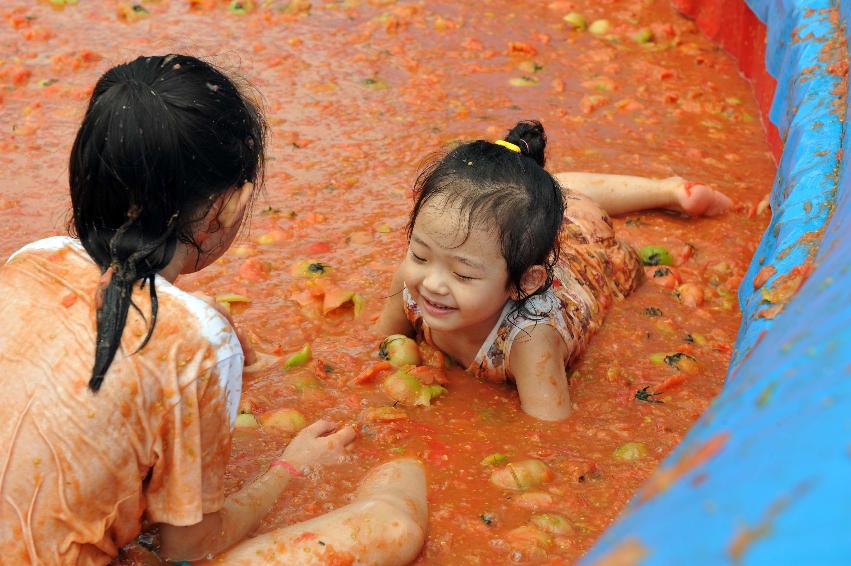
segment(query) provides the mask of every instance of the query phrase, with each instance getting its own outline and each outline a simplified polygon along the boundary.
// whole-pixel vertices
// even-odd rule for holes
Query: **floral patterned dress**
[[[487,381],[500,382],[512,379],[509,364],[511,345],[530,327],[540,324],[548,324],[556,329],[567,345],[569,354],[565,361],[566,367],[572,365],[586,349],[592,336],[599,328],[615,299],[622,299],[635,289],[641,280],[642,272],[641,262],[635,251],[627,244],[616,239],[610,217],[592,200],[577,193],[565,191],[565,216],[560,236],[561,252],[552,287],[544,293],[527,299],[524,311],[518,310],[516,301],[507,301],[498,321],[478,352],[468,371]],[[403,304],[407,318],[424,340],[431,343],[430,331],[409,291],[403,288]]]

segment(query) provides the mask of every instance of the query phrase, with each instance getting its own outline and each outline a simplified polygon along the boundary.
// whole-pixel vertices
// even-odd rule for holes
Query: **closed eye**
[[[410,253],[413,259],[416,263],[425,263],[426,259],[417,255],[412,249]]]
[[[470,281],[477,280],[478,278],[466,276],[458,273],[454,273],[456,277],[463,281]]]

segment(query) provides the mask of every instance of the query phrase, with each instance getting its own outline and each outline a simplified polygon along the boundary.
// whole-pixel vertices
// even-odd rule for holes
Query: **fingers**
[[[328,436],[327,438],[332,439],[340,446],[343,447],[349,444],[355,440],[357,434],[354,428],[350,426],[345,426],[338,431]]]
[[[324,419],[320,419],[305,428],[302,433],[315,437],[321,436],[329,433],[335,430],[337,427],[336,423]]]

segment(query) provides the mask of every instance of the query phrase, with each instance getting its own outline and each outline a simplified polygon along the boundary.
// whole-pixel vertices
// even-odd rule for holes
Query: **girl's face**
[[[509,298],[507,265],[502,255],[496,230],[477,225],[469,227],[468,238],[467,216],[461,214],[457,207],[446,206],[443,198],[435,197],[423,207],[415,221],[407,254],[402,264],[403,279],[429,327],[435,331],[451,332],[460,331],[485,339],[495,324]]]
[[[249,203],[253,192],[253,184],[245,183],[242,187],[226,192],[219,197],[200,224],[194,236],[201,249],[199,254],[195,253],[196,257],[195,261],[186,261],[183,273],[190,273],[198,271],[210,265],[224,254],[231,245],[239,232]]]

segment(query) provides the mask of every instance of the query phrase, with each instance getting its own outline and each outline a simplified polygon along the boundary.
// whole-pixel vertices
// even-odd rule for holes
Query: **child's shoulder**
[[[67,251],[84,252],[83,248],[79,241],[68,236],[53,236],[34,241],[25,245],[10,255],[6,262],[8,264],[16,260],[29,255],[50,255],[59,252]]]
[[[543,321],[549,320],[558,314],[560,310],[564,308],[563,300],[553,288],[550,288],[539,294],[529,297],[524,303],[522,308],[510,308],[509,313],[504,320],[503,324],[518,331],[530,326],[536,325]],[[517,306],[515,302],[513,306]]]
[[[562,285],[527,299],[522,309],[515,309],[504,319],[497,334],[506,358],[516,345],[522,343],[539,343],[543,338],[550,339],[555,336],[572,351],[575,345],[576,338],[584,334],[588,317],[581,297],[571,296]]]
[[[23,265],[34,261],[47,269],[42,278],[50,281],[39,281],[61,293],[63,298],[71,292],[79,296],[86,296],[94,292],[100,273],[79,240],[68,236],[52,236],[29,243],[10,255],[6,263],[6,271],[22,271],[21,276],[15,276],[23,285],[39,275]],[[158,320],[164,321],[168,319],[180,321],[183,328],[196,328],[207,342],[217,349],[217,358],[224,358],[242,352],[228,319],[214,307],[202,299],[179,288],[158,275],[156,285],[159,307]],[[149,290],[136,288],[134,292],[134,301],[147,308]],[[43,291],[45,287],[37,284],[30,285],[31,289]]]

